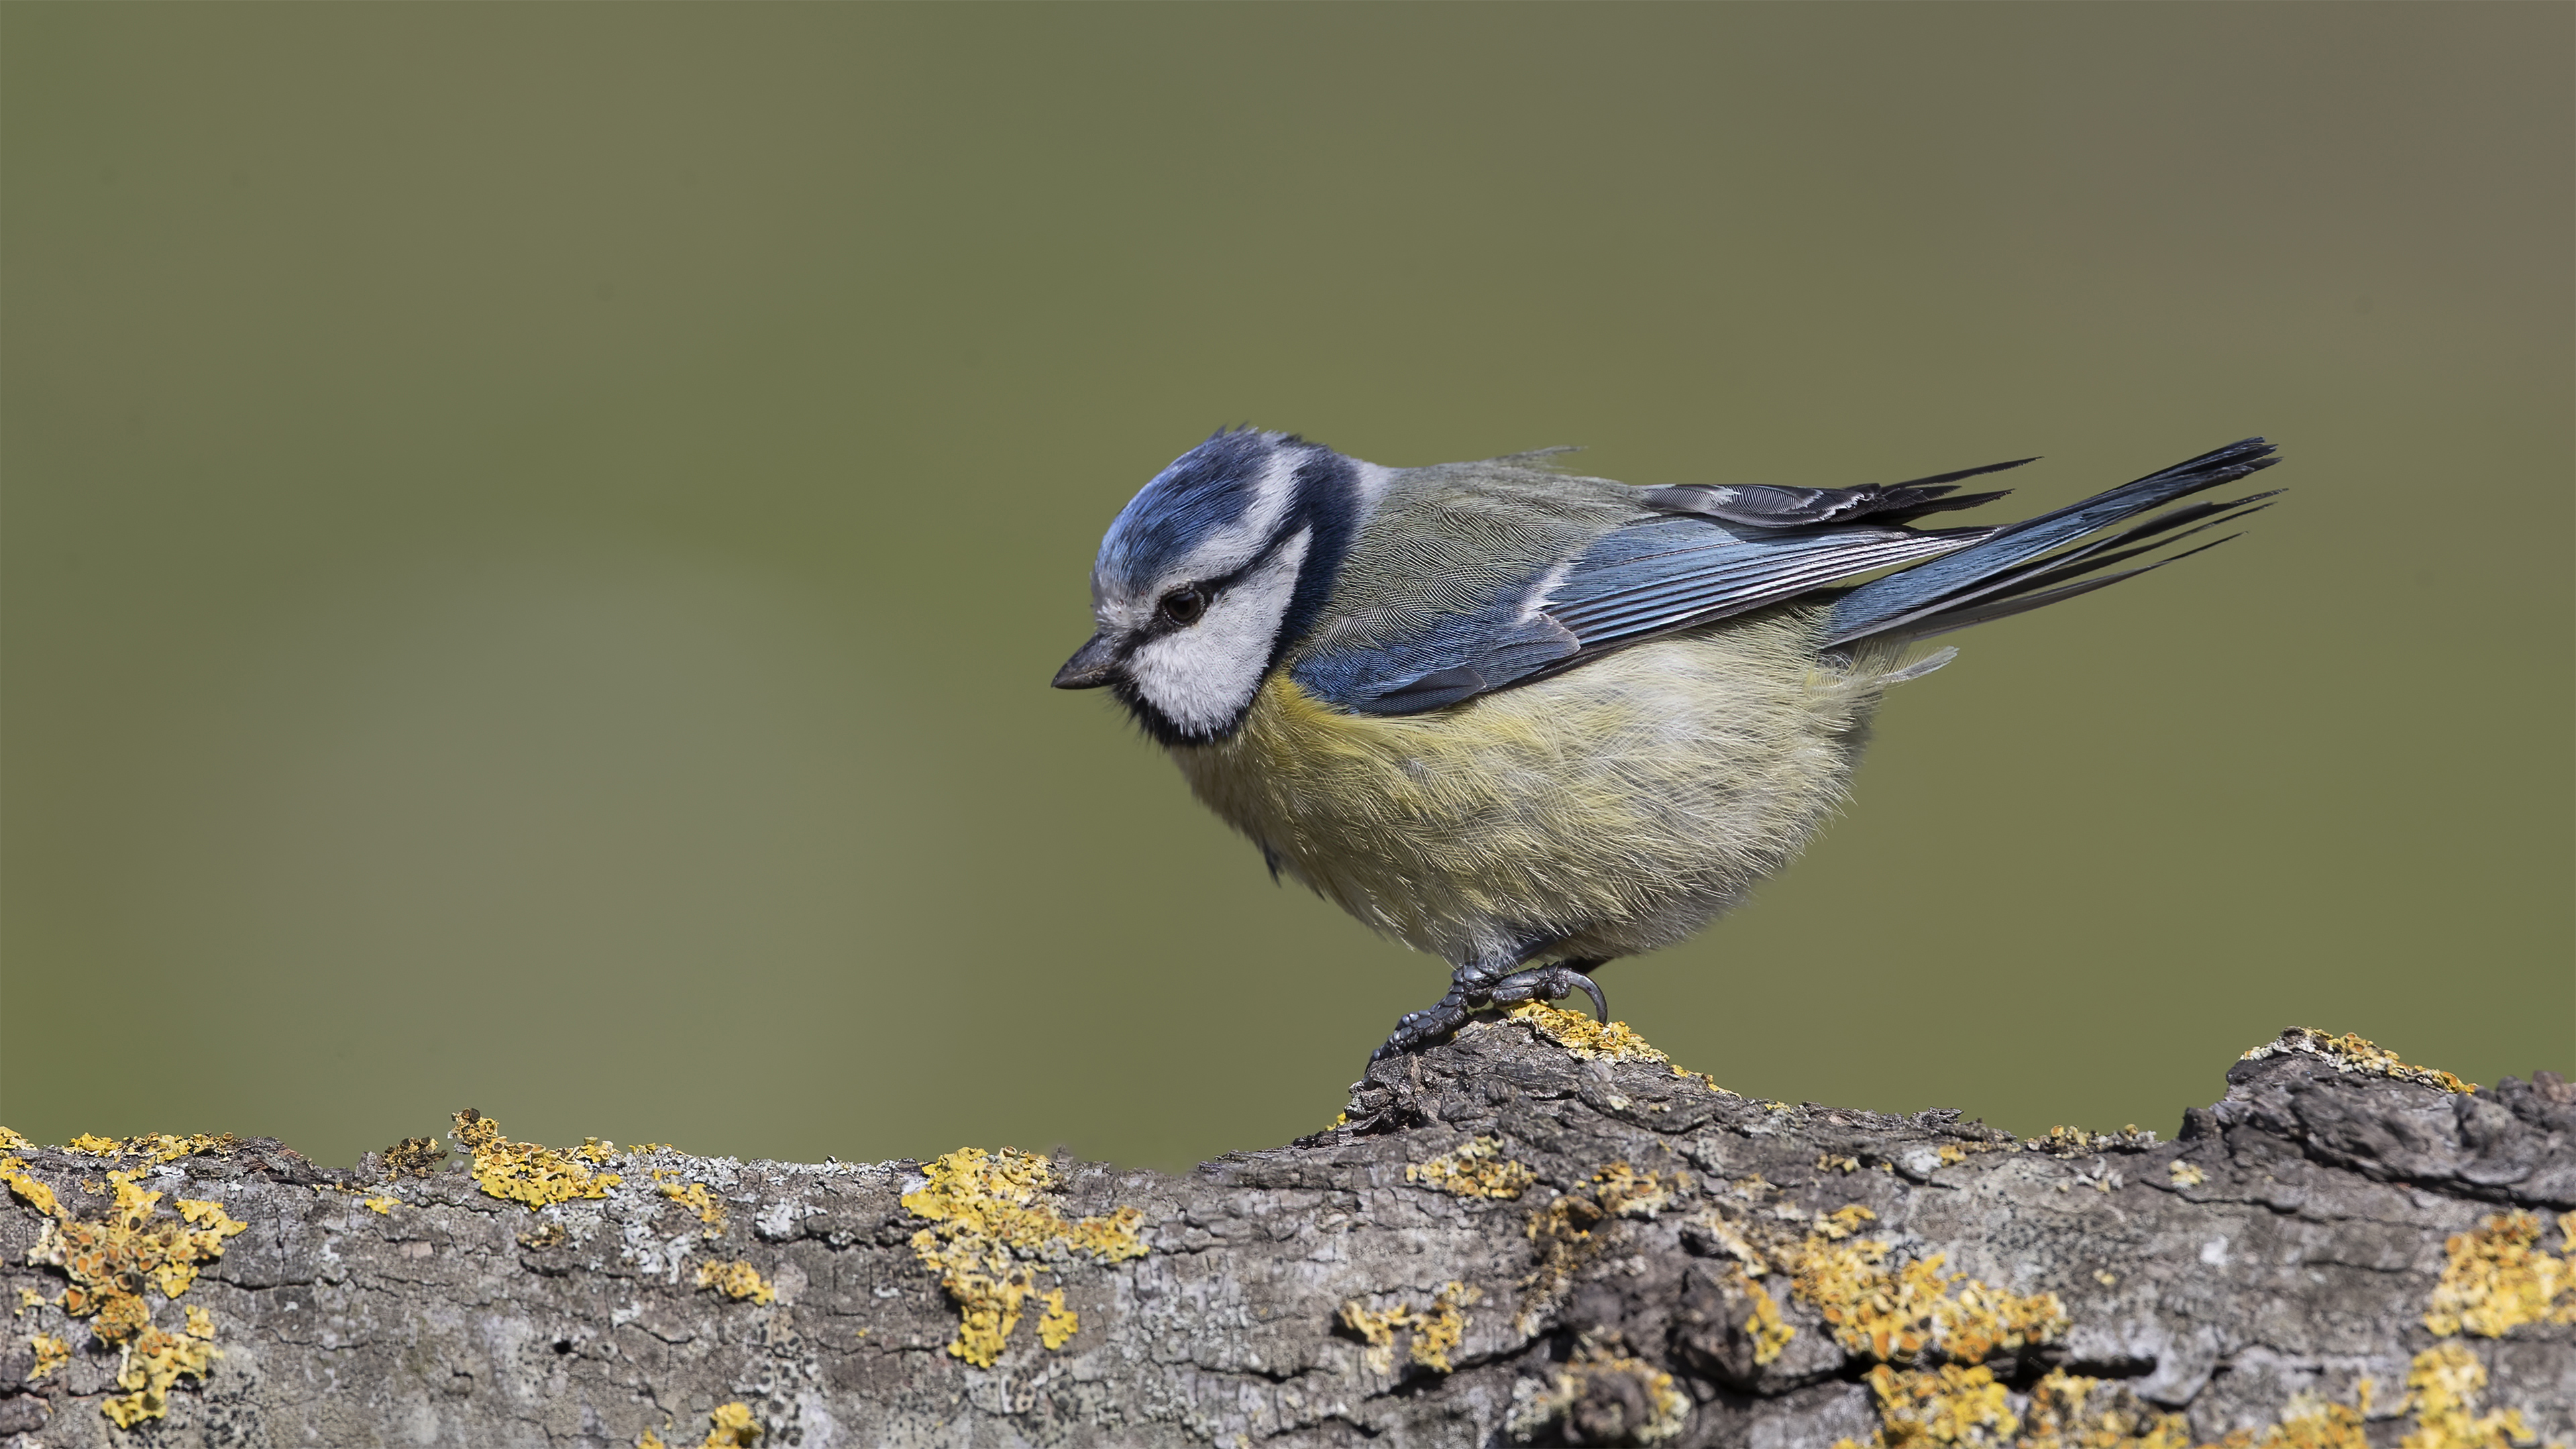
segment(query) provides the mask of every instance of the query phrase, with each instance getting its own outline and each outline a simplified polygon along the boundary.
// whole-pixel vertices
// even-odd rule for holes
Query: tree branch
[[[1750,1101],[1676,1069],[1626,1031],[1527,1006],[1423,1053],[1373,1065],[1336,1128],[1275,1150],[1229,1155],[1182,1177],[968,1149],[931,1163],[779,1165],[596,1144],[566,1152],[508,1140],[494,1121],[462,1114],[456,1163],[417,1140],[348,1172],[317,1167],[274,1142],[167,1138],[13,1150],[0,1226],[0,1288],[19,1315],[0,1349],[0,1435],[53,1449],[112,1444],[1266,1445],[1576,1443],[2063,1446],[2328,1445],[2456,1449],[2576,1435],[2576,1268],[2558,1212],[2576,1208],[2576,1092],[2548,1073],[2468,1093],[2356,1041],[2295,1032],[2234,1068],[2225,1100],[2186,1115],[2181,1141],[2067,1131],[2024,1142],[1942,1111],[1908,1117]]]

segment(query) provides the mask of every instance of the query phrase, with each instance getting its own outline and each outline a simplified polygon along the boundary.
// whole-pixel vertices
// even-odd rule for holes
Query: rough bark
[[[1746,1100],[1673,1068],[1631,1036],[1532,1011],[1370,1070],[1341,1125],[1286,1147],[1225,1157],[1181,1177],[1015,1157],[814,1166],[594,1149],[591,1161],[511,1144],[482,1122],[480,1155],[388,1182],[384,1159],[327,1170],[270,1141],[146,1144],[118,1155],[21,1145],[0,1232],[0,1288],[21,1312],[0,1352],[0,1440],[25,1445],[632,1445],[754,1442],[805,1446],[1616,1443],[1832,1446],[1836,1441],[2186,1447],[2251,1430],[2253,1442],[2452,1449],[2516,1438],[2576,1439],[2576,1273],[2554,1213],[2576,1207],[2576,1093],[2547,1073],[2464,1094],[2351,1044],[2309,1036],[2232,1070],[2225,1100],[2188,1114],[2177,1142],[2134,1133],[2021,1141],[1942,1111],[1906,1117]],[[38,1262],[71,1241],[108,1242],[117,1192],[161,1194],[127,1224],[181,1258],[180,1199],[220,1250],[175,1300],[131,1265]],[[210,1342],[218,1356],[144,1405],[133,1348]],[[966,1360],[1006,1327],[989,1368]],[[35,1338],[70,1350],[40,1365]]]

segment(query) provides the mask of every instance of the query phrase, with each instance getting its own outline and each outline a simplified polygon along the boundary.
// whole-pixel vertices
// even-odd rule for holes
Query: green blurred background
[[[2571,907],[2571,8],[2564,6],[887,7],[75,6],[0,8],[0,427],[5,427],[5,914],[0,1121],[42,1139],[157,1129],[274,1134],[340,1163],[473,1104],[530,1139],[662,1139],[708,1153],[873,1159],[1004,1142],[1168,1168],[1322,1127],[1395,1016],[1438,995],[1444,971],[1269,878],[1105,700],[1044,687],[1087,630],[1086,568],[1103,525],[1148,475],[1216,426],[1250,419],[1394,465],[1588,443],[1580,467],[1625,480],[1854,484],[2039,453],[2010,508],[2031,512],[2257,431],[2284,444],[2289,498],[2229,548],[2100,596],[1961,637],[1963,660],[1890,703],[1850,811],[1756,902],[1689,945],[1609,970],[1614,1005],[1674,1057],[1747,1094],[1901,1110],[1954,1105],[2010,1128],[2174,1126],[2240,1051],[2291,1023],[2358,1032],[2479,1080],[2576,1063]]]

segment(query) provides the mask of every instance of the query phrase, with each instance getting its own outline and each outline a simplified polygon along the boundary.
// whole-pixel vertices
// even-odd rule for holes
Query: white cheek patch
[[[1253,699],[1290,603],[1312,531],[1301,530],[1282,544],[1271,559],[1227,588],[1194,626],[1149,642],[1129,656],[1125,672],[1143,698],[1182,730],[1206,735],[1229,725]]]

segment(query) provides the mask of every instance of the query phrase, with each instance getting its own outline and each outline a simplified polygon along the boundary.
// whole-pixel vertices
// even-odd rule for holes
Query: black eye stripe
[[[1149,627],[1156,634],[1195,623],[1224,591],[1250,574],[1271,562],[1297,530],[1283,531],[1251,559],[1224,575],[1179,586],[1166,592],[1157,603],[1153,620]],[[1196,610],[1183,617],[1172,609],[1173,600],[1185,594],[1196,595]]]

